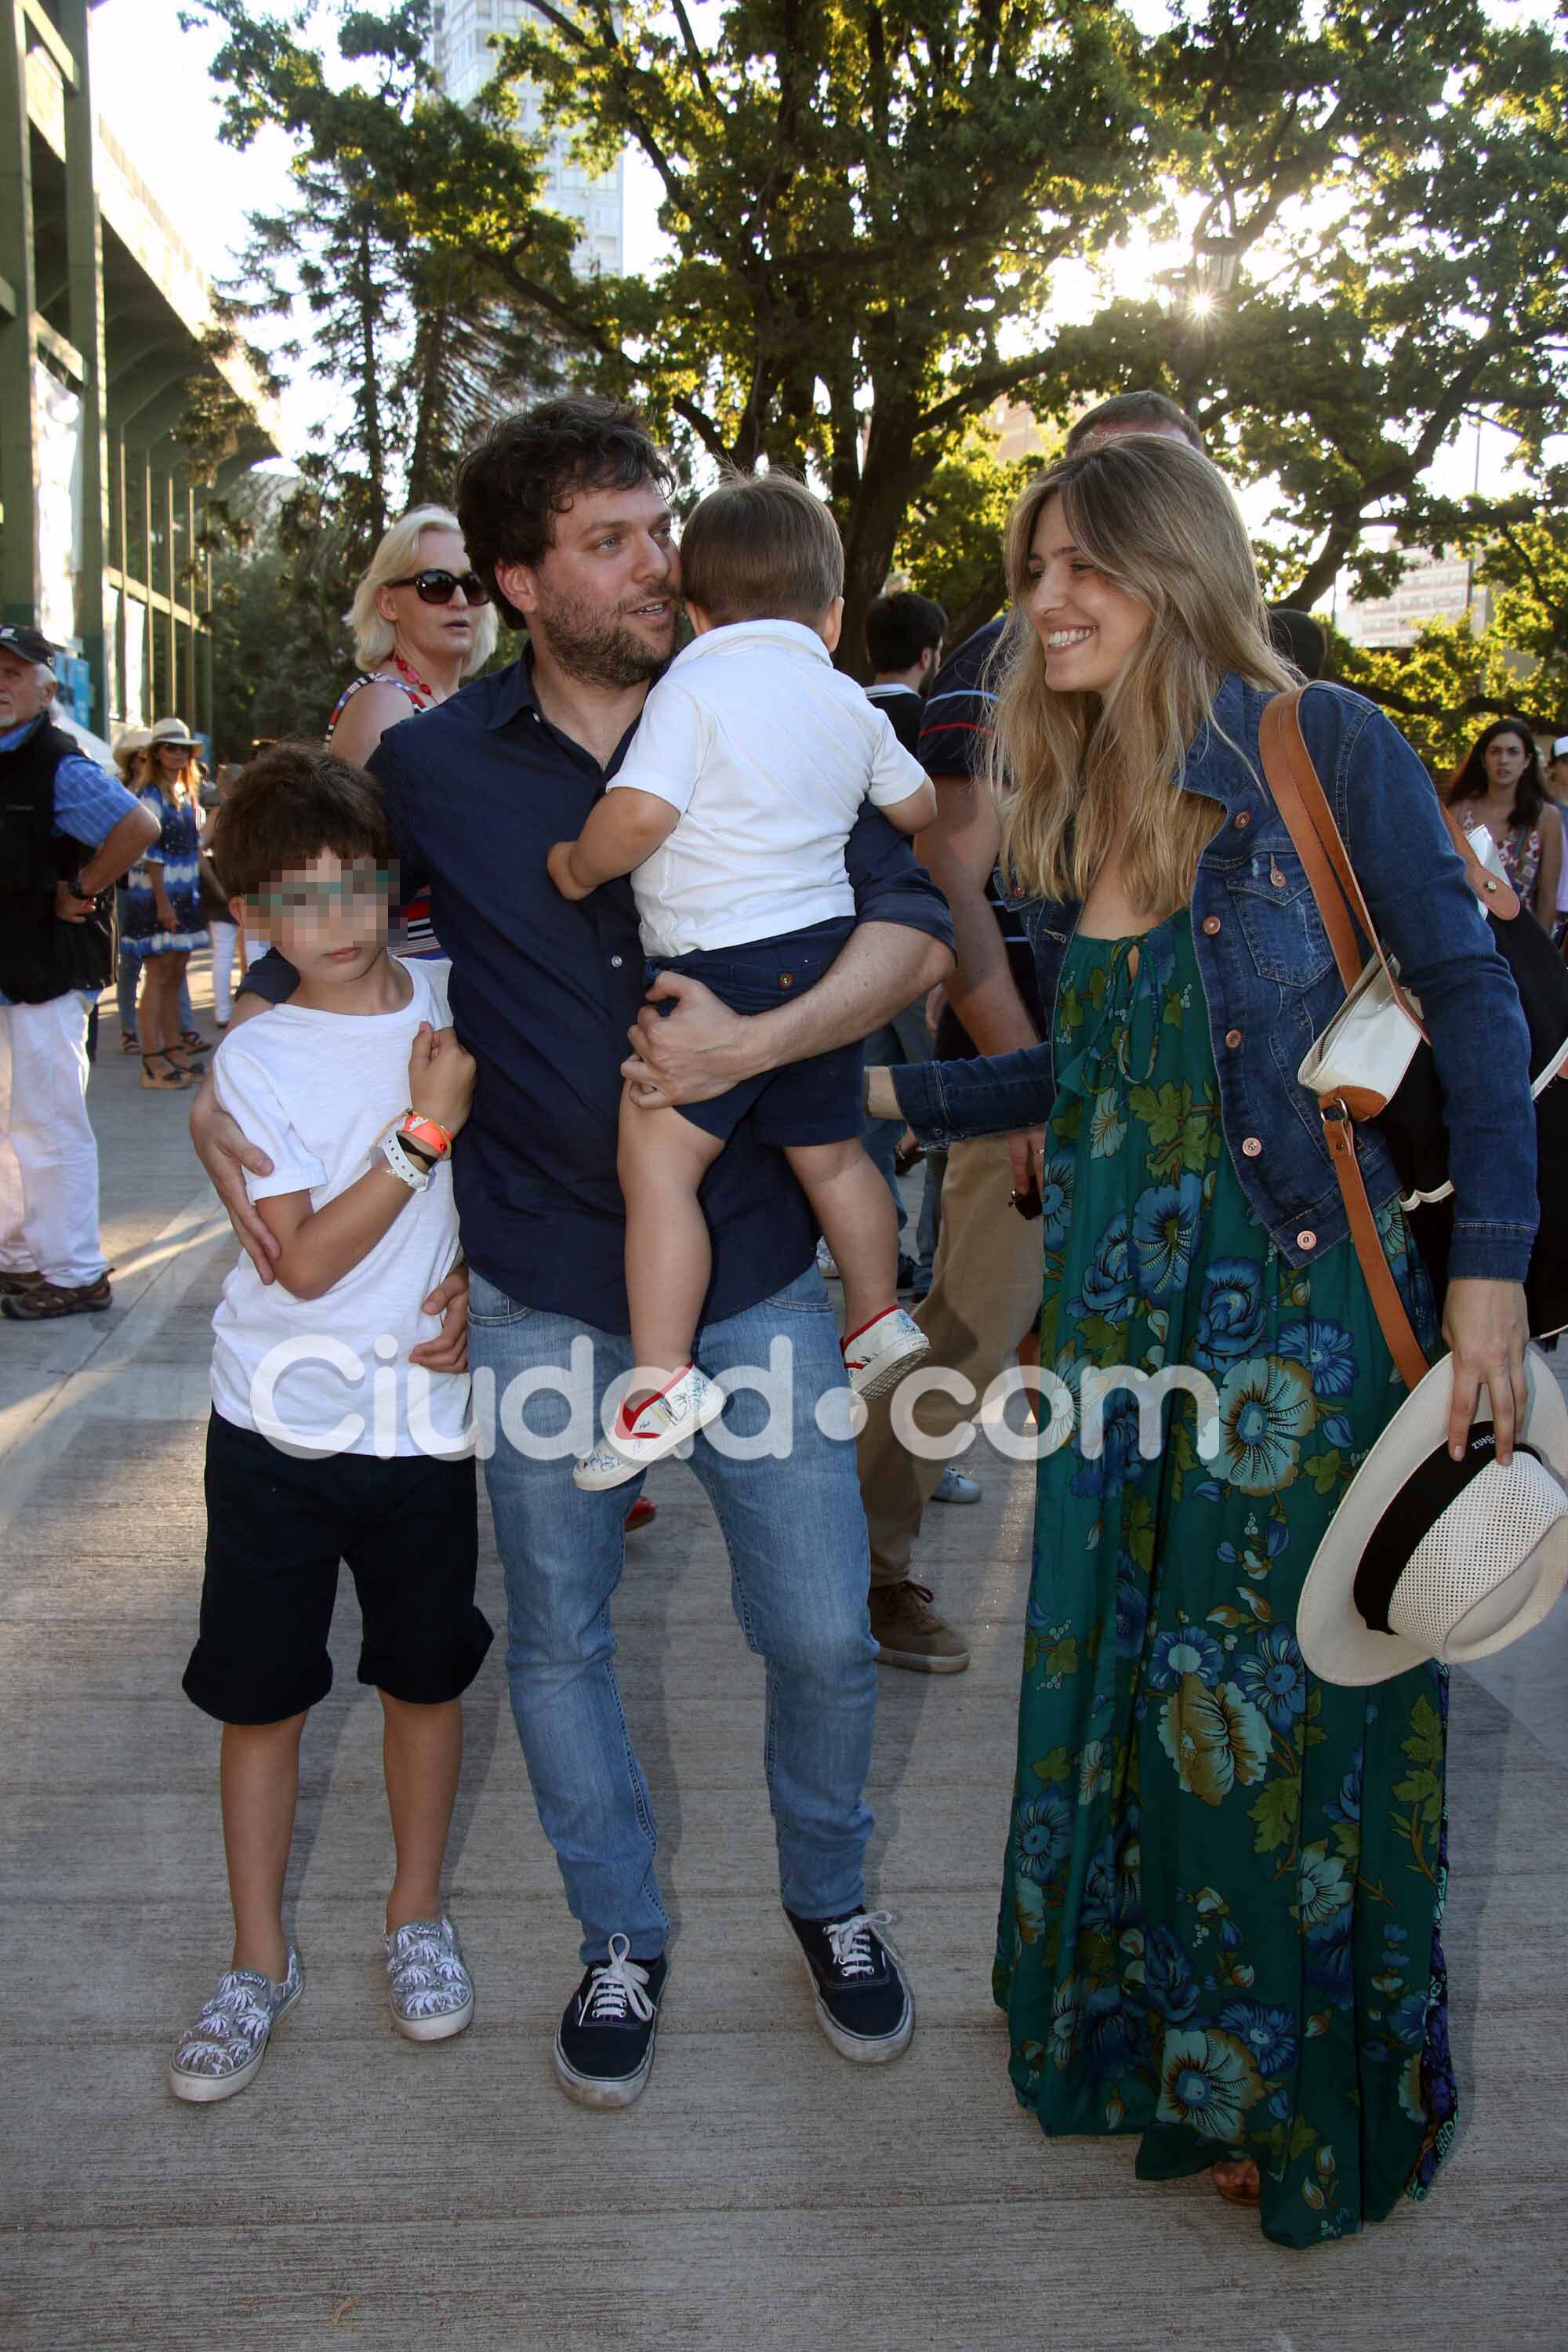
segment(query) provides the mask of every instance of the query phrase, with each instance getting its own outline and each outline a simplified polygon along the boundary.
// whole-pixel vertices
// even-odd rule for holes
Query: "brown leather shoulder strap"
[[[1259,748],[1268,783],[1305,870],[1326,929],[1347,995],[1354,987],[1363,969],[1345,898],[1300,783],[1302,764],[1315,789],[1318,782],[1299,728],[1299,691],[1275,695],[1265,707],[1259,731]]]
[[[1440,800],[1439,804],[1444,823],[1465,866],[1467,878],[1485,911],[1510,922],[1521,911],[1521,901],[1509,883],[1489,872],[1473,850],[1451,807]]]
[[[1353,1123],[1347,1112],[1323,1108],[1324,1133],[1349,1221],[1351,1235],[1373,1307],[1396,1369],[1407,1388],[1414,1389],[1429,1369],[1385,1256],[1356,1155]]]

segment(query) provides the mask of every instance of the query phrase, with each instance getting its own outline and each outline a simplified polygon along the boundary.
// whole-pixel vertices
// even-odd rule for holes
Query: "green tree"
[[[1144,102],[1143,46],[1127,16],[1103,0],[952,0],[915,14],[867,0],[730,0],[701,41],[682,0],[595,0],[570,13],[538,0],[542,30],[526,30],[502,55],[500,76],[526,73],[543,89],[549,119],[574,129],[585,158],[605,161],[629,142],[657,173],[671,257],[654,278],[552,276],[526,236],[493,257],[504,279],[595,357],[597,381],[637,400],[689,450],[751,470],[761,458],[813,474],[831,498],[847,542],[846,659],[858,654],[864,609],[882,586],[908,509],[994,399],[1040,371],[1018,338],[1042,338],[1053,265],[1105,243],[1127,225],[1163,148]]]
[[[184,21],[217,23],[226,32],[212,69],[226,93],[223,136],[243,148],[266,128],[281,130],[294,144],[288,205],[250,217],[251,236],[223,305],[237,331],[306,312],[309,368],[326,391],[319,488],[342,529],[353,570],[405,505],[448,499],[456,459],[485,424],[558,373],[562,359],[553,330],[531,306],[519,306],[483,260],[488,240],[530,236],[550,268],[564,267],[572,239],[566,223],[535,217],[536,159],[506,128],[507,101],[486,116],[455,106],[438,89],[429,59],[431,0],[394,0],[380,8],[307,5],[294,20],[255,10],[244,0],[197,0]],[[332,66],[305,35],[330,27],[336,57]],[[302,357],[298,341],[279,356]]]

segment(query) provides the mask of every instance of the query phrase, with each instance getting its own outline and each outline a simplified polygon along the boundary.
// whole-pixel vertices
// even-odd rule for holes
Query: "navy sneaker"
[[[563,2013],[553,2050],[555,2074],[567,2096],[586,2107],[609,2108],[631,2105],[641,2094],[653,2063],[658,2004],[668,1971],[665,1954],[645,1963],[631,1959],[628,1938],[620,1933],[610,1937],[608,1959],[589,1968]]]
[[[860,1910],[831,1922],[802,1918],[786,1909],[785,1915],[801,1946],[815,1987],[817,2021],[829,2042],[844,2056],[858,2063],[882,2063],[897,2058],[909,2046],[914,2029],[914,2003],[898,1957],[875,1930],[890,1922],[890,1914]]]

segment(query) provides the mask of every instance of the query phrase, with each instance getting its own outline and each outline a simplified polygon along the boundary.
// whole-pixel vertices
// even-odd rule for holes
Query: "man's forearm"
[[[733,1073],[736,1079],[803,1060],[865,1038],[947,976],[953,961],[949,949],[928,934],[902,924],[872,921],[860,922],[823,979],[797,1001],[746,1019],[741,1053],[745,1066]]]
[[[148,811],[138,806],[120,820],[84,863],[76,877],[83,892],[94,896],[109,888],[142,857],[148,846],[158,839],[159,828]]]
[[[955,924],[957,960],[946,989],[953,1011],[981,1055],[1002,1054],[1037,1043],[1038,1033],[1018,991],[993,907],[970,877],[933,871],[933,877],[947,892]]]

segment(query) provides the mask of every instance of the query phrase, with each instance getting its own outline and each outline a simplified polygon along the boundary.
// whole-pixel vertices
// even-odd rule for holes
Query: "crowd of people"
[[[468,1689],[485,1661],[468,1373],[516,1404],[482,1464],[507,1593],[506,1677],[536,1804],[580,1932],[580,1975],[554,2036],[556,2078],[580,2105],[626,2107],[647,2084],[669,1958],[653,1806],[618,1694],[611,1608],[648,1463],[687,1453],[727,1539],[736,1618],[766,1667],[766,1763],[784,1912],[829,2042],[857,2064],[897,2059],[915,2033],[913,1977],[864,1880],[877,1666],[961,1673],[968,1646],[914,1570],[926,1505],[978,1495],[952,1458],[1005,1368],[1047,1373],[1086,1420],[1042,1455],[994,1979],[1016,2093],[1048,2132],[1135,2136],[1142,2179],[1205,2171],[1287,2246],[1349,2234],[1431,2186],[1455,2127],[1441,1935],[1446,1670],[1435,1647],[1363,1688],[1314,1675],[1296,1637],[1302,1580],[1405,1390],[1298,1064],[1344,991],[1260,744],[1276,698],[1294,697],[1306,756],[1334,785],[1355,877],[1426,1021],[1442,1083],[1457,1209],[1446,1297],[1434,1298],[1375,1132],[1360,1148],[1387,1286],[1451,1382],[1447,1436],[1462,1454],[1484,1388],[1501,1466],[1531,1410],[1522,1284],[1537,1222],[1526,1024],[1443,817],[1489,832],[1513,890],[1560,939],[1568,912],[1568,737],[1543,767],[1521,721],[1490,726],[1444,794],[1381,711],[1317,676],[1322,633],[1265,606],[1236,504],[1184,412],[1149,393],[1092,409],[1015,508],[1005,542],[1010,608],[946,656],[941,607],[898,591],[871,609],[864,692],[836,667],[844,558],[826,507],[782,476],[720,486],[677,538],[667,462],[637,417],[603,401],[562,398],[500,422],[462,464],[452,509],[419,508],[388,531],[353,605],[358,661],[325,741],[275,745],[221,780],[204,825],[195,743],[176,719],[121,744],[118,785],[48,722],[50,648],[33,631],[0,630],[0,760],[32,795],[40,919],[0,970],[0,1305],[23,1318],[107,1306],[92,1170],[37,1143],[38,1066],[87,1144],[85,1026],[119,883],[122,1030],[128,968],[145,1087],[194,1091],[191,1136],[244,1244],[216,1318],[205,1582],[184,1690],[222,1728],[221,1801],[236,1930],[229,1965],[170,2062],[175,2096],[206,2103],[245,2089],[305,1979],[282,1906],[303,1722],[331,1684],[326,1638],[342,1560],[364,1621],[358,1675],[380,1693],[396,1861],[384,1939],[393,2023],[415,2041],[466,2030],[475,1985],[441,1887]],[[1179,1392],[1151,1450],[1127,1398],[1089,1440],[1087,1375],[1181,1365],[1213,1381],[1213,1444]],[[204,1073],[180,996],[189,956],[209,933],[225,966],[222,1048]],[[927,1224],[902,1251],[900,1172],[924,1156]],[[1420,1827],[1399,1795],[1416,1759],[1435,1795]],[[841,1337],[816,1253],[825,1234],[845,1291]],[[585,1347],[593,1368],[586,1426],[565,1374]],[[527,635],[519,658],[491,667],[498,619]],[[231,1010],[226,970],[239,932],[253,953]],[[782,1444],[764,1367],[788,1362]]]

